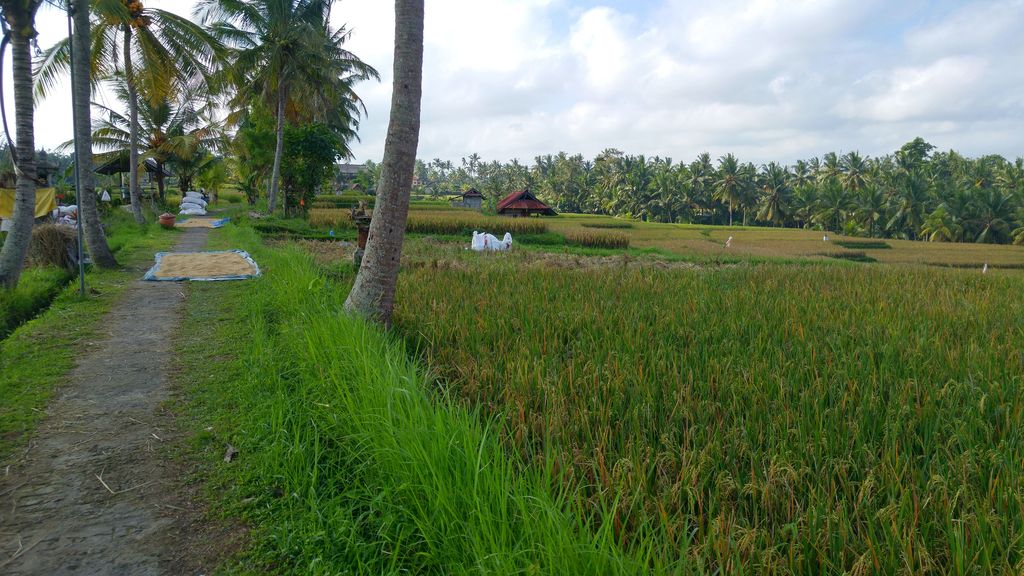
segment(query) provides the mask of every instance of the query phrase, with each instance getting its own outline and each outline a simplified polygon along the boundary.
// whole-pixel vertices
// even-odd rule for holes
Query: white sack
[[[505,251],[510,249],[512,245],[512,238],[510,233],[506,233],[503,239],[501,240],[491,234],[479,233],[474,232],[471,248],[476,251]]]
[[[200,198],[187,196],[182,198],[180,204],[184,205],[189,203],[197,205],[204,208],[207,206],[207,202]]]

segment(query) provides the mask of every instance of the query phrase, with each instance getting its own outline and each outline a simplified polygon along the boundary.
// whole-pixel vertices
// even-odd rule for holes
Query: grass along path
[[[572,514],[574,495],[559,491],[548,470],[523,470],[506,456],[493,423],[431,391],[429,383],[398,341],[340,311],[349,284],[330,280],[297,246],[263,247],[252,229],[228,227],[223,241],[250,251],[260,264],[265,276],[252,283],[220,287],[196,285],[184,329],[194,337],[179,344],[184,392],[193,400],[186,408],[194,431],[194,454],[203,460],[214,506],[253,525],[253,546],[236,569],[284,574],[511,574],[642,574],[642,551],[633,560],[620,553],[610,529],[589,534],[584,516]],[[223,462],[223,450],[228,443],[239,450],[237,461]]]
[[[6,574],[51,574],[74,570],[90,574],[186,573],[195,569],[213,549],[189,546],[193,531],[188,514],[179,512],[189,506],[177,495],[180,467],[160,446],[176,439],[173,418],[160,408],[170,393],[168,374],[169,352],[187,287],[181,284],[132,282],[104,318],[102,334],[79,358],[56,399],[48,403],[43,420],[25,450],[18,453],[0,482],[0,522],[4,527],[0,567]],[[193,230],[178,236],[177,249],[199,249],[205,244],[206,230]],[[97,307],[92,307],[83,318],[96,319]],[[60,307],[39,320],[45,325],[50,314],[60,314]],[[129,274],[138,279],[138,269]]]
[[[59,385],[73,366],[77,356],[94,346],[94,340],[101,330],[100,320],[120,299],[133,280],[141,276],[144,269],[151,265],[154,252],[170,248],[181,234],[164,230],[155,225],[140,227],[128,222],[129,214],[122,219],[114,222],[108,241],[124,268],[111,271],[92,269],[86,275],[88,294],[84,300],[80,298],[77,281],[65,287],[46,311],[38,317],[22,326],[0,342],[0,462],[6,462],[11,452],[24,444],[28,434],[45,415],[44,409],[55,387]]]

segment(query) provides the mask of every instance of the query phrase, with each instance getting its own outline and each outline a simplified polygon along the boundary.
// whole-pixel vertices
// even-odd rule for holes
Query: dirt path
[[[170,372],[174,335],[180,324],[187,285],[136,281],[104,321],[104,334],[84,355],[47,409],[47,417],[18,461],[0,472],[0,573],[15,575],[83,574],[88,575],[198,574],[203,553],[191,550],[193,507],[181,491],[181,465],[168,457],[160,445],[180,439],[172,416],[161,407],[173,392]],[[206,245],[207,229],[188,229],[175,250],[200,250]]]

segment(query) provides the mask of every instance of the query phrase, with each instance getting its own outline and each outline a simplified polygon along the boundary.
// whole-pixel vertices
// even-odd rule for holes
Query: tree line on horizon
[[[1009,243],[1024,244],[1024,157],[1011,162],[995,154],[970,159],[954,151],[942,152],[918,137],[891,154],[872,158],[853,151],[842,155],[833,152],[789,165],[771,162],[757,166],[728,153],[715,160],[706,152],[688,164],[667,158],[632,155],[608,148],[591,160],[562,152],[536,157],[531,166],[515,160],[506,163],[483,160],[475,153],[458,163],[438,159],[417,162],[417,194],[439,197],[477,188],[492,204],[511,191],[528,188],[559,211],[624,217],[653,222],[784,227],[818,229],[856,236],[949,242]],[[371,186],[376,165],[371,161],[363,181]]]

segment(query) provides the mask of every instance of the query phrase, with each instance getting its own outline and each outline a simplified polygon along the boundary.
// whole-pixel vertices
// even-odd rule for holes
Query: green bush
[[[48,306],[73,276],[69,271],[59,268],[48,267],[44,268],[29,268],[23,272],[17,288],[12,291],[0,291],[0,338],[4,338],[20,325],[36,316]]]

